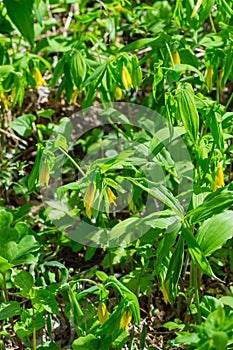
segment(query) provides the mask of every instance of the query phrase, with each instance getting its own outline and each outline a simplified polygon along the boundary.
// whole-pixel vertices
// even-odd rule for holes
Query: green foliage
[[[158,334],[161,324],[172,331],[181,330],[171,342],[172,349],[181,345],[189,349],[233,349],[231,278],[233,268],[232,242],[233,238],[232,133],[233,36],[232,28],[233,3],[225,0],[123,1],[3,0],[0,4],[0,159],[0,347],[4,349],[13,333],[14,347],[33,349],[60,349],[68,346],[74,349],[150,349],[150,330],[155,326]],[[175,316],[167,322],[161,317],[160,308]],[[67,334],[71,331],[65,344],[58,340],[57,333]],[[211,282],[225,289],[207,288]],[[160,326],[153,323],[158,314]],[[79,138],[74,141],[74,130]]]

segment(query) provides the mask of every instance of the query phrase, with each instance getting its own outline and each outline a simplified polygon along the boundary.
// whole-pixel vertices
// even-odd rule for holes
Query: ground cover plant
[[[224,0],[131,1],[27,0],[2,0],[0,4],[0,271],[0,349],[70,349],[75,350],[142,349],[191,349],[214,350],[233,349],[233,211],[232,157],[233,101],[233,2]]]

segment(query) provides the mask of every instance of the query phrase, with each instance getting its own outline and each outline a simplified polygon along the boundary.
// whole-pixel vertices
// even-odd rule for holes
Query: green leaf
[[[1,303],[0,306],[0,320],[4,320],[20,314],[21,312],[21,308],[19,303],[15,301],[12,301],[8,303]]]
[[[206,123],[210,130],[216,144],[220,151],[223,151],[224,149],[224,137],[221,123],[218,121],[216,111],[215,113],[212,107],[211,110],[209,112],[206,116]]]
[[[50,120],[51,120],[51,118],[55,111],[54,109],[45,109],[47,110],[37,111],[37,115],[41,117],[46,118]]]
[[[67,153],[68,151],[68,147],[66,138],[61,134],[58,134],[58,135],[54,143],[54,145],[55,147],[64,149]]]
[[[42,157],[43,153],[43,147],[41,144],[37,144],[37,150],[35,162],[33,166],[32,170],[28,178],[28,190],[31,192],[35,187],[37,183],[39,178],[39,174],[40,170]]]
[[[233,193],[229,191],[227,192],[225,191],[220,193],[216,191],[216,192],[212,193],[206,197],[205,198],[203,203],[196,208],[192,210],[190,210],[186,216],[186,217],[190,222],[193,226],[195,223],[202,222],[216,214],[218,214],[229,208],[233,203]]]
[[[187,64],[176,64],[174,70],[176,72],[180,74],[180,75],[185,73],[187,71],[191,71],[196,73],[199,77],[201,82],[205,82],[205,80],[201,72],[195,67],[191,65]]]
[[[76,85],[79,90],[81,87],[82,82],[85,80],[87,68],[86,66],[86,62],[83,56],[80,51],[76,51],[72,56],[71,58],[70,69],[71,75],[73,79],[74,84]]]
[[[24,291],[29,291],[32,287],[34,282],[33,279],[32,275],[28,272],[23,270],[22,271],[18,271],[17,274],[12,277],[12,281],[13,280],[15,286],[23,290]]]
[[[171,249],[175,242],[178,232],[178,230],[174,230],[174,231],[166,233],[163,238],[160,242],[158,247],[156,251],[156,256],[157,258],[155,262],[155,273],[158,273],[160,268],[161,268],[163,259],[170,253]]]
[[[30,136],[32,133],[32,124],[36,119],[36,117],[35,116],[31,114],[26,114],[28,115],[25,115],[18,117],[9,123],[11,128],[21,136],[26,137]]]
[[[13,215],[9,212],[3,209],[1,210],[0,211],[0,228],[3,227],[10,226],[13,220]]]
[[[10,18],[14,24],[15,25],[30,44],[32,47],[34,44],[34,22],[32,14],[33,4],[33,0],[3,0],[4,3],[7,9],[7,13]]]
[[[232,309],[233,307],[233,296],[224,296],[219,299],[223,304],[224,304],[231,307]]]
[[[233,237],[233,211],[227,211],[211,218],[205,222],[203,224],[199,229],[196,236],[197,242],[206,256],[210,255],[216,250],[222,247],[227,240]]]
[[[1,65],[0,68],[0,75],[1,79],[3,79],[9,75],[10,73],[14,71],[14,67],[10,65]]]
[[[58,315],[60,314],[58,308],[58,304],[55,297],[53,293],[45,289],[34,289],[34,296],[32,300],[34,304],[42,305],[47,312]]]
[[[202,271],[202,272],[211,277],[217,278],[214,274],[206,258],[206,257],[198,243],[190,230],[184,227],[182,231],[182,234],[187,244],[189,252],[194,263],[199,266],[199,267]]]
[[[173,195],[165,186],[158,184],[156,184],[146,179],[137,179],[129,177],[126,177],[123,179],[128,180],[148,193],[152,196],[159,200],[170,208],[182,218],[183,216],[183,209],[180,203],[179,202]],[[149,186],[151,187],[146,187],[143,183],[151,185]]]
[[[80,337],[73,342],[72,347],[73,350],[90,350],[97,349],[97,348],[99,341],[93,334],[88,334],[88,335],[84,337]]]
[[[5,227],[4,231],[0,231],[0,256],[1,256],[6,259],[11,263],[15,265],[19,265],[23,263],[26,259],[26,255],[39,249],[39,245],[34,236],[30,235],[28,235],[24,236],[17,244],[18,237],[18,233],[16,230]]]
[[[87,78],[83,84],[83,87],[86,87],[91,84],[94,84],[94,88],[95,87],[97,86],[105,71],[107,64],[107,62],[104,63],[97,67],[95,71]]]
[[[49,342],[51,341],[43,343],[43,345],[41,345],[37,346],[37,350],[60,350],[60,347],[54,342]]]
[[[175,97],[176,99],[177,105],[176,112],[176,116],[179,121],[181,117],[184,124],[186,131],[189,135],[194,144],[196,144],[197,138],[198,138],[199,124],[199,118],[194,99],[194,92],[192,87],[191,84],[187,83],[180,83],[176,91]]]
[[[226,349],[227,344],[229,339],[227,334],[225,332],[221,331],[216,331],[218,332],[214,332],[212,336],[213,342],[216,349]]]
[[[14,266],[13,264],[8,263],[8,260],[0,256],[0,272],[1,274],[5,274],[10,268]]]
[[[184,254],[184,243],[182,237],[178,240],[175,249],[170,260],[166,276],[165,281],[169,283],[169,300],[173,302],[174,302],[175,298],[177,294],[177,287],[180,276],[182,270]]]
[[[120,52],[127,52],[139,49],[145,46],[156,46],[157,42],[161,39],[158,37],[154,38],[150,38],[140,39],[133,42],[125,46],[118,51]]]

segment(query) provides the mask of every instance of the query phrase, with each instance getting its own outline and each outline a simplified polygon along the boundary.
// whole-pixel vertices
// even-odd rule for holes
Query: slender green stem
[[[70,160],[80,172],[84,177],[85,175],[85,174],[81,168],[75,161],[63,148],[59,147],[59,148]]]
[[[233,97],[233,91],[225,107],[225,110],[226,112],[229,106],[232,101]]]
[[[76,281],[78,282],[85,282],[96,285],[97,287],[98,285],[99,284],[94,281],[89,279],[81,278]]]
[[[33,309],[33,319],[32,317],[33,325],[33,350],[36,350],[37,345],[36,340],[36,318],[34,308],[32,305]]]
[[[128,137],[125,132],[121,129],[120,129],[116,123],[115,124],[109,116],[108,118],[107,118],[111,126],[113,126],[114,129],[120,134],[121,134],[127,138],[128,138]]]
[[[111,249],[108,249],[109,264],[110,271],[111,275],[114,275],[113,261],[113,257],[112,254]]]
[[[172,65],[172,69],[176,68],[175,67],[174,61],[172,55],[168,44],[166,42],[166,47],[168,51]]]
[[[209,18],[211,26],[213,32],[216,33],[216,31],[213,19],[210,13]]]
[[[3,283],[4,293],[5,301],[8,302],[9,300],[8,296],[8,292],[6,282],[6,274],[2,274],[3,278]]]
[[[200,307],[199,290],[199,279],[198,268],[197,266],[193,264],[193,283],[195,294],[195,302],[197,310],[198,322],[200,325],[201,321],[201,314]]]

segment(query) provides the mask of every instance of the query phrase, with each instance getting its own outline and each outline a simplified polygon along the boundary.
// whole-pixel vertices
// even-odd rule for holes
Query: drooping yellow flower
[[[194,8],[191,15],[191,19],[196,16],[197,12],[199,9],[202,3],[202,0],[198,0],[197,3]]]
[[[132,88],[132,80],[127,68],[124,66],[122,70],[122,82],[124,86],[125,90],[128,90],[131,86]]]
[[[116,101],[118,101],[122,99],[122,92],[121,88],[117,86],[115,89],[115,93],[114,96]]]
[[[36,87],[38,90],[38,86],[39,87],[46,84],[45,80],[42,77],[40,70],[36,67],[34,72],[33,75],[34,78],[36,82]]]
[[[213,73],[214,73],[213,69],[211,65],[209,65],[207,71],[206,78],[205,78],[207,86],[207,87],[209,94],[212,90],[212,85]]]
[[[87,188],[86,193],[85,191],[84,201],[84,205],[86,212],[87,215],[89,219],[91,219],[92,211],[92,206],[94,199],[96,189],[95,184],[94,182],[91,182]]]
[[[9,102],[5,94],[3,93],[4,92],[0,93],[0,99],[2,102],[5,109],[6,110],[8,110],[11,103]]]
[[[129,309],[125,309],[123,313],[120,321],[120,328],[127,331],[128,330],[128,326],[132,318],[132,311]]]
[[[41,187],[44,186],[48,187],[48,185],[50,177],[50,170],[48,164],[45,162],[43,162],[41,168],[39,178],[39,183]]]
[[[104,302],[100,302],[98,306],[97,313],[97,314],[99,321],[101,324],[105,323],[108,319],[109,318],[107,308],[105,303]]]
[[[224,176],[223,169],[220,163],[218,163],[218,170],[217,175],[214,182],[214,191],[215,191],[219,188],[224,187],[225,183],[224,185]]]
[[[115,200],[116,198],[115,194],[113,192],[110,187],[107,187],[107,194],[109,202],[110,203],[112,203],[116,206]]]
[[[180,64],[180,56],[178,51],[174,51],[176,52],[171,56],[173,56],[173,60],[175,64]]]

